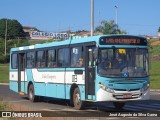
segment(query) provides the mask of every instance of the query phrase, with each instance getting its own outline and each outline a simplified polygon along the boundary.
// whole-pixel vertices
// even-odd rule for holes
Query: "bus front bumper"
[[[125,101],[140,100],[146,100],[150,99],[150,90],[149,88],[145,91],[142,92],[141,90],[127,91],[116,91],[115,89],[113,93],[111,93],[106,91],[101,88],[100,88],[97,93],[96,101]]]

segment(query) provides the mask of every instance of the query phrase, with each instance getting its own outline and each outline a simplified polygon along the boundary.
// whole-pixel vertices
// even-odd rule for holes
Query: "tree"
[[[24,31],[23,30],[22,26],[17,20],[5,19],[0,19],[0,57],[1,55],[0,59],[0,63],[4,63],[9,62],[9,59],[10,49],[14,47],[17,47],[29,45],[28,40],[24,39],[25,35]],[[6,22],[7,24],[7,39],[6,44],[7,42],[6,48],[6,52],[7,52],[6,56],[4,53],[5,49],[5,38],[6,26]]]
[[[160,28],[159,26],[158,32],[160,33]]]
[[[109,22],[105,20],[103,20],[102,22],[101,20],[101,25],[97,27],[96,27],[95,31],[98,32],[100,32],[104,34],[126,34],[126,32],[119,29],[118,27],[119,26],[115,24],[114,20],[109,21]]]
[[[6,24],[7,21],[7,39],[13,39],[21,37],[24,37],[25,35],[25,34],[23,30],[22,26],[17,20],[5,19],[0,19],[0,36],[1,38],[5,38]]]

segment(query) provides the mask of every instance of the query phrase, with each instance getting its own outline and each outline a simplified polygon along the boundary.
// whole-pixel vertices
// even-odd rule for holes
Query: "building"
[[[30,38],[30,33],[33,31],[39,31],[37,28],[28,26],[22,26],[23,30],[25,33],[26,38]]]

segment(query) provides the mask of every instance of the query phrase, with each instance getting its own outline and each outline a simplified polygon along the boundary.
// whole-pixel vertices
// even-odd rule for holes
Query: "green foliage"
[[[160,28],[159,26],[158,32],[160,32]]]
[[[11,111],[12,110],[11,106],[4,101],[3,98],[0,98],[0,111]]]
[[[119,26],[115,24],[114,20],[109,21],[103,20],[102,22],[101,20],[101,25],[95,28],[97,29],[94,31],[99,32],[100,32],[104,34],[126,34],[126,32],[119,29],[118,27]]]
[[[29,44],[28,40],[24,39],[17,39],[7,40],[6,49],[6,53],[7,53],[5,57],[4,53],[5,47],[5,41],[4,43],[5,40],[1,38],[0,39],[0,57],[1,55],[0,59],[0,63],[8,63],[10,59],[9,60],[10,55],[9,57],[10,53],[10,49],[16,47],[24,46],[28,46]]]
[[[151,47],[150,46],[149,51],[152,56],[155,55],[160,55],[160,46],[153,46],[155,47]]]
[[[0,83],[8,83],[9,81],[9,64],[0,64]]]
[[[5,38],[5,34],[7,29],[7,39],[16,39],[14,38],[24,37],[25,35],[24,31],[23,30],[22,26],[17,20],[5,19],[0,19],[0,36],[1,38]]]
[[[150,76],[150,85],[152,89],[160,89],[160,78],[159,80],[160,76],[159,72],[160,70],[160,62],[158,61],[153,61],[152,59],[151,63]]]
[[[25,34],[23,30],[22,26],[17,20],[5,19],[0,19],[0,57],[1,55],[0,59],[0,63],[8,63],[9,61],[9,59],[10,49],[14,47],[17,47],[29,45],[28,40],[24,39]],[[5,57],[4,53],[5,55],[5,33],[7,36],[6,45],[6,53],[7,53]],[[6,34],[6,30],[7,30],[7,34]]]

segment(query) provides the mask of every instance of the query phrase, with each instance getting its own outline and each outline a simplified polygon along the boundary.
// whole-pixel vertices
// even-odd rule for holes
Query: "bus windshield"
[[[110,49],[100,49],[99,52],[98,69],[98,73],[100,76],[111,77],[144,77],[148,76],[149,72],[148,60],[148,51],[147,49],[135,48],[129,48],[121,49],[114,48]]]

